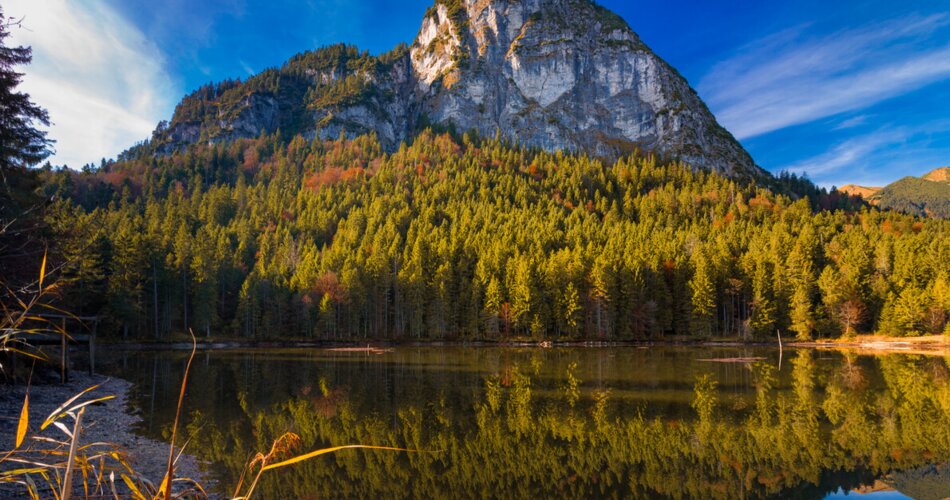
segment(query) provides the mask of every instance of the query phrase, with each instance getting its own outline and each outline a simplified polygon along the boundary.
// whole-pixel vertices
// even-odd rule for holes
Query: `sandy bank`
[[[115,444],[126,453],[134,470],[156,484],[160,483],[164,475],[169,449],[168,444],[137,435],[132,430],[141,419],[132,413],[128,401],[128,393],[132,383],[121,379],[73,373],[68,384],[33,385],[30,389],[30,433],[39,430],[42,421],[60,405],[79,392],[96,384],[103,384],[89,395],[91,399],[114,394],[115,399],[88,407],[83,417],[83,432],[79,441],[80,445],[103,442]],[[8,450],[13,448],[19,414],[22,407],[26,386],[0,385],[0,449]],[[207,490],[212,484],[203,477],[197,459],[183,454],[176,468],[176,477],[188,477],[198,479]],[[63,433],[51,426],[44,430],[40,435],[60,439],[64,437]],[[26,495],[25,491],[10,490],[0,486],[0,497]],[[11,469],[14,464],[4,464],[0,469]],[[71,424],[72,420],[67,418],[66,422]]]

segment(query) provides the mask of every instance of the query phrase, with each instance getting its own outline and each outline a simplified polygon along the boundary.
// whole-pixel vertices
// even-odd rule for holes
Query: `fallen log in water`
[[[695,361],[713,362],[724,363],[751,363],[759,361],[764,361],[767,359],[763,357],[736,357],[732,358],[721,358],[699,359]]]
[[[343,352],[360,353],[381,354],[393,352],[393,349],[389,348],[386,349],[367,346],[368,347],[358,347],[336,348],[330,348],[326,351],[333,352]]]

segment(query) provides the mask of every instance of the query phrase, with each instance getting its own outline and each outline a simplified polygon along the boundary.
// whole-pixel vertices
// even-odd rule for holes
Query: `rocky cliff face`
[[[362,55],[328,68],[324,62],[289,63],[277,73],[305,91],[286,91],[290,84],[242,90],[244,97],[210,107],[218,114],[211,121],[199,114],[197,119],[176,119],[155,138],[166,149],[204,140],[212,142],[272,132],[278,128],[325,137],[376,132],[385,147],[395,148],[426,123],[451,124],[459,131],[476,130],[485,135],[500,134],[519,143],[551,150],[564,149],[614,157],[640,148],[735,177],[760,178],[767,176],[731,135],[721,127],[691,87],[677,72],[651,51],[621,18],[587,0],[440,0],[424,16],[421,29],[412,46],[378,58]]]

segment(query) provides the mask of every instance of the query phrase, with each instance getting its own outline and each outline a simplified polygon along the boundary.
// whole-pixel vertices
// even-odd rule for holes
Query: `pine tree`
[[[6,47],[5,40],[10,36],[9,27],[16,25],[5,18],[0,9],[0,172],[6,184],[6,177],[10,171],[35,165],[50,155],[52,141],[48,139],[45,132],[37,129],[36,125],[50,126],[48,112],[31,101],[29,95],[16,90],[22,81],[23,74],[14,71],[15,66],[29,64],[32,60],[32,50],[28,47]]]
[[[814,230],[811,225],[806,225],[803,229],[787,259],[786,267],[791,284],[792,290],[791,301],[789,313],[792,330],[796,333],[797,340],[802,341],[812,340],[812,333],[816,326],[814,309],[814,301],[816,276],[815,271],[815,255],[818,243],[816,239]]]
[[[599,337],[607,337],[612,330],[610,310],[612,299],[611,292],[614,274],[610,261],[605,254],[601,254],[594,263],[590,273],[590,296],[593,333]]]
[[[689,282],[692,309],[691,322],[691,331],[707,337],[713,333],[715,326],[716,295],[708,263],[704,256],[700,255],[694,259],[695,263],[694,273]]]
[[[23,75],[15,70],[16,66],[29,64],[32,58],[30,47],[7,47],[5,41],[10,36],[9,29],[19,24],[5,18],[0,7],[0,264],[0,300],[5,306],[8,294],[17,295],[29,283],[35,280],[37,267],[48,247],[42,216],[43,198],[37,194],[41,183],[37,172],[28,168],[37,164],[50,155],[52,142],[46,138],[46,133],[37,129],[39,125],[50,126],[46,111],[32,102],[27,94],[17,91]]]
[[[894,333],[898,335],[905,336],[916,335],[921,333],[921,328],[925,315],[925,305],[926,301],[923,291],[914,287],[907,286],[899,295],[894,305],[892,320],[895,329]]]
[[[510,263],[513,267],[513,274],[510,287],[511,307],[511,313],[514,324],[530,332],[534,318],[535,298],[536,293],[535,286],[534,270],[529,257],[520,256]]]
[[[753,283],[752,313],[749,322],[752,333],[759,336],[770,336],[774,331],[776,321],[772,282],[772,275],[769,264],[760,258],[756,265]]]
[[[483,312],[484,318],[484,328],[486,333],[493,338],[497,337],[499,333],[499,316],[504,299],[502,293],[501,285],[496,277],[492,276],[490,279],[485,291],[485,295]]]
[[[571,335],[576,334],[580,325],[580,314],[582,310],[579,294],[576,287],[570,280],[562,292],[560,304],[560,314],[564,319],[564,323],[567,329],[567,333]]]
[[[796,339],[805,342],[812,340],[812,333],[815,327],[812,299],[812,293],[809,285],[803,282],[797,282],[795,286],[791,300],[790,318],[791,324],[791,328],[796,334]]]

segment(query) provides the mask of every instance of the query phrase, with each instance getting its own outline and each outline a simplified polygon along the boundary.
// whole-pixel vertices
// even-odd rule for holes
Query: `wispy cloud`
[[[784,170],[800,174],[806,173],[812,177],[825,178],[830,174],[839,172],[845,169],[852,170],[863,167],[862,163],[870,158],[872,154],[885,148],[901,142],[906,139],[909,134],[905,131],[882,131],[848,139],[838,144],[829,151],[788,166]]]
[[[100,0],[78,2],[67,0],[9,0],[4,3],[4,13],[11,17],[24,17],[24,29],[12,28],[11,44],[33,46],[34,58],[32,65],[26,67],[23,88],[40,105],[47,108],[54,123],[49,135],[56,140],[57,153],[51,162],[77,167],[104,157],[111,157],[140,140],[147,138],[157,122],[170,114],[179,91],[165,70],[163,53],[138,30]]]
[[[844,130],[853,128],[858,127],[867,123],[870,117],[867,115],[859,115],[843,120],[834,127],[834,130]]]
[[[913,91],[931,83],[950,78],[950,14],[925,17],[909,17],[857,29],[851,29],[820,36],[812,36],[808,25],[784,31],[747,45],[735,56],[715,66],[699,85],[700,92],[711,106],[722,124],[741,139],[748,138],[841,113],[865,108],[886,99]]]
[[[944,119],[929,122],[910,127],[887,127],[841,141],[825,152],[779,169],[799,174],[806,174],[819,184],[827,187],[852,183],[867,185],[884,185],[906,175],[916,175],[941,164],[940,159],[945,157],[946,149],[933,147],[934,138],[950,136],[950,120]]]

